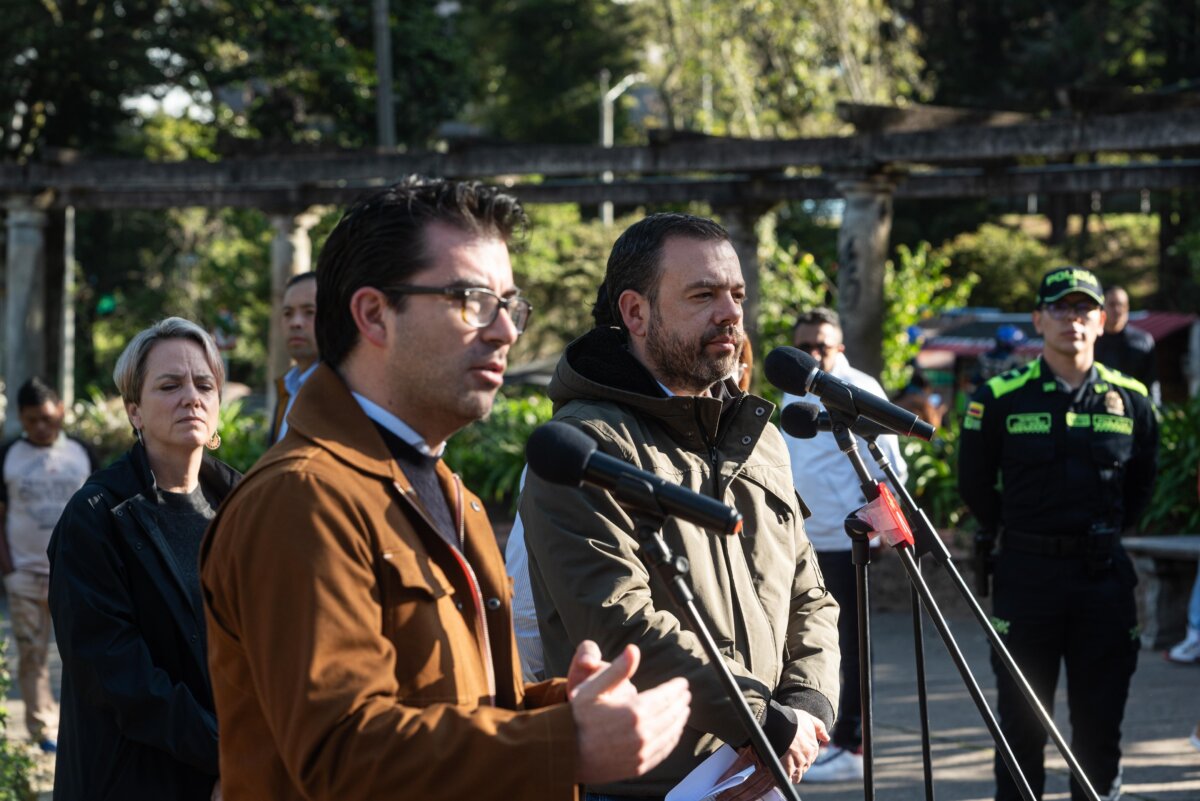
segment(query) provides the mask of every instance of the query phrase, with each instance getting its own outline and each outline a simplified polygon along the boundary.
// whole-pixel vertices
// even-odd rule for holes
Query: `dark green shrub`
[[[447,464],[461,476],[465,485],[478,495],[498,513],[510,515],[514,513],[521,473],[525,464],[525,445],[532,431],[552,416],[552,403],[546,396],[536,393],[521,397],[498,396],[490,415],[455,434],[450,440],[444,457]]]
[[[979,276],[979,283],[970,294],[969,303],[975,306],[993,306],[1008,311],[1032,309],[1035,304],[1037,288],[1044,273],[1066,261],[1062,254],[1025,232],[986,222],[975,232],[962,234],[937,249],[938,254],[950,260],[949,276],[957,281],[973,273]]]
[[[5,704],[0,703],[0,801],[31,801],[34,797],[32,786],[34,763],[27,745],[9,739],[7,725],[9,712]],[[5,655],[0,650],[0,698],[6,697],[11,684],[11,679]]]
[[[1163,409],[1160,420],[1160,435],[1157,478],[1151,503],[1139,526],[1142,531],[1149,533],[1200,533],[1200,505],[1197,498],[1197,473],[1200,466],[1200,395],[1183,404],[1170,404]]]

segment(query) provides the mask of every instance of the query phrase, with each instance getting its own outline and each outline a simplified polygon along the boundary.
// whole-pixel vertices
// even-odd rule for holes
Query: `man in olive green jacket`
[[[798,781],[827,737],[838,699],[837,605],[826,590],[802,521],[804,510],[792,484],[787,447],[771,419],[773,404],[740,391],[731,379],[741,345],[744,284],[738,259],[723,228],[710,220],[677,214],[652,215],[627,230],[615,244],[594,314],[598,325],[567,348],[550,386],[556,420],[581,428],[598,442],[601,451],[735,507],[745,517],[743,534],[728,538],[669,517],[662,531],[672,550],[687,557],[696,603],[744,694],[793,781]],[[635,642],[644,658],[636,681],[652,684],[670,676],[686,676],[693,691],[692,714],[679,746],[660,766],[642,778],[588,788],[607,795],[661,796],[723,742],[744,747],[748,738],[697,638],[680,619],[666,585],[644,561],[629,518],[608,492],[592,487],[565,490],[530,475],[519,506],[528,546],[530,575],[549,675],[564,675],[576,640],[595,639],[605,656]],[[770,780],[764,769],[756,773],[757,788],[743,788],[737,797],[758,797]]]

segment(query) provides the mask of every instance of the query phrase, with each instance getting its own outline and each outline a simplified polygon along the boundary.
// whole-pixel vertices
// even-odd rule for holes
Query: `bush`
[[[1149,508],[1140,522],[1140,530],[1150,533],[1200,533],[1200,506],[1197,502],[1197,476],[1200,465],[1200,395],[1183,404],[1171,404],[1164,408],[1161,415],[1157,478]]]
[[[912,437],[901,441],[902,453],[908,467],[907,487],[935,527],[942,529],[957,527],[968,511],[958,492],[957,479],[957,444],[959,433],[957,426],[938,429],[938,435],[930,443]]]
[[[979,276],[979,283],[970,294],[969,301],[974,306],[993,306],[1007,311],[1032,309],[1035,305],[1037,288],[1044,273],[1066,261],[1062,254],[1025,232],[986,222],[975,232],[962,234],[937,249],[937,254],[951,262],[947,274],[954,280],[964,279],[972,273]]]
[[[0,704],[0,801],[31,801],[34,797],[32,789],[32,779],[34,767],[34,761],[27,745],[9,739],[7,730],[8,710],[6,704]],[[6,697],[11,684],[11,680],[6,657],[0,651],[0,698]]]
[[[447,464],[461,476],[465,485],[477,494],[497,512],[510,515],[515,513],[520,477],[525,464],[525,445],[532,431],[552,417],[552,402],[543,395],[534,393],[524,397],[497,397],[490,415],[455,434],[449,441],[444,458]]]

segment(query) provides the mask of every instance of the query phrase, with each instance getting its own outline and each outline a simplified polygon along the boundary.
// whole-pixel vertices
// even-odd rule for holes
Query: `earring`
[[[215,450],[219,448],[222,440],[219,432],[215,431],[204,446],[210,450]]]

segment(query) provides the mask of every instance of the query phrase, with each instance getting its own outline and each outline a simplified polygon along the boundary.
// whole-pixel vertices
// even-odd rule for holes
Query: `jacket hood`
[[[624,333],[614,326],[592,329],[568,345],[547,390],[556,411],[573,400],[609,401],[620,404],[657,419],[684,437],[699,426],[706,442],[716,442],[726,401],[745,395],[730,378],[722,383],[721,397],[667,396],[651,372],[629,351]]]
[[[148,498],[154,498],[156,483],[142,442],[137,440],[128,452],[107,467],[97,471],[88,480],[87,484],[98,485],[120,501],[124,501],[139,495],[144,495]],[[219,499],[223,499],[240,477],[240,473],[228,465],[205,453],[201,465],[199,479],[201,484]]]

